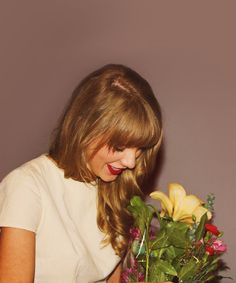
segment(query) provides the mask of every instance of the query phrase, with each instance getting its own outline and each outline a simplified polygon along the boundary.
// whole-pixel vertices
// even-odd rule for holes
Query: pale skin
[[[121,270],[121,264],[119,264],[113,272],[107,281],[107,283],[118,283],[120,282]]]
[[[34,283],[35,258],[35,233],[23,229],[3,227],[1,230],[0,239],[0,283]]]
[[[115,181],[119,174],[123,174],[121,173],[115,174],[110,171],[108,167],[112,167],[114,171],[121,170],[123,171],[127,169],[134,169],[136,164],[136,160],[142,152],[142,150],[136,147],[132,148],[118,148],[113,150],[104,145],[98,150],[94,156],[90,159],[88,164],[91,171],[104,181],[109,182]],[[90,144],[88,151],[90,155],[96,147],[96,141]]]

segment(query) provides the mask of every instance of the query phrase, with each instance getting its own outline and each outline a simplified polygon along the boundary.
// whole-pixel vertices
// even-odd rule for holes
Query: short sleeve
[[[40,191],[32,175],[29,174],[22,169],[18,168],[13,171],[3,179],[3,180],[0,184],[0,227],[7,227],[20,228],[28,230],[36,233],[38,228],[41,216],[41,204]]]

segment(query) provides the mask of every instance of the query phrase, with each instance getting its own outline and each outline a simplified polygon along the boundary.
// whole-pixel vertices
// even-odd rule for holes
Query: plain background
[[[135,69],[150,82],[163,109],[165,136],[165,144],[156,182],[159,188],[166,192],[168,182],[179,182],[186,188],[187,192],[196,194],[204,200],[209,192],[216,195],[215,211],[215,222],[225,233],[224,238],[228,245],[228,252],[223,258],[231,268],[226,274],[236,278],[235,263],[235,179],[236,171],[235,161],[236,157],[235,144],[236,99],[235,93],[236,41],[235,37],[236,21],[236,4],[235,0],[215,1],[177,1],[163,0],[95,1],[50,0],[36,1],[24,0],[20,1],[2,0],[0,11],[0,146],[0,179],[18,165],[48,150],[50,134],[73,89],[82,78],[90,72],[106,63],[122,63]],[[233,282],[225,279],[221,282]]]

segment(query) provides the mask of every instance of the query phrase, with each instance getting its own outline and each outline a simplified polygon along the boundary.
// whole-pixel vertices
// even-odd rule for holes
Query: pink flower
[[[133,267],[126,268],[121,274],[121,283],[126,283],[130,282],[130,278],[133,276],[137,277],[138,274],[138,277],[139,281],[143,281],[145,277],[143,273],[139,272],[138,273],[137,266],[133,266]]]
[[[129,273],[127,271],[123,271],[121,274],[121,283],[127,283],[129,280]]]
[[[133,240],[138,240],[141,236],[141,232],[138,228],[134,227],[130,228],[129,232],[131,235]]]
[[[227,250],[227,246],[220,240],[216,238],[212,238],[208,243],[206,247],[205,248],[206,251],[209,255],[218,254],[225,252]]]
[[[130,274],[134,273],[133,272],[133,269],[132,268],[128,268],[124,270],[121,274],[121,283],[128,283],[130,278]]]
[[[133,272],[133,268],[131,267],[129,268],[128,269],[127,267],[126,272],[129,274]]]
[[[141,281],[143,281],[145,279],[145,275],[141,272],[139,272],[138,276],[138,280]]]
[[[226,251],[227,249],[227,245],[225,244],[220,240],[219,239],[215,239],[212,244],[212,247],[216,253],[222,253]]]

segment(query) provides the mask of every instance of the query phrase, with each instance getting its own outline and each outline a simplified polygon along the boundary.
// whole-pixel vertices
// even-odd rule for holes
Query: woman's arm
[[[111,275],[107,281],[107,283],[118,283],[120,282],[121,270],[121,264],[119,264]]]
[[[34,280],[35,258],[35,233],[22,229],[15,228],[11,228],[3,227],[0,233],[0,283],[17,283],[21,282],[26,283],[32,283]]]

